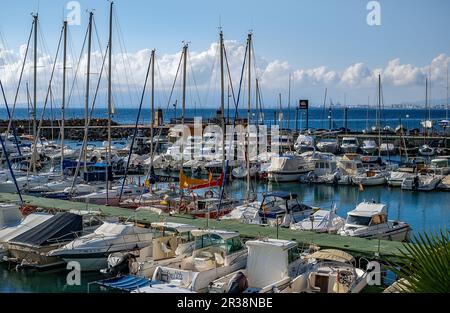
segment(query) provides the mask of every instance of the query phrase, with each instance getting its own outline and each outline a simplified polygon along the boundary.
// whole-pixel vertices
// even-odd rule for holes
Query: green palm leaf
[[[446,227],[438,232],[418,234],[410,244],[404,244],[404,249],[400,249],[397,257],[387,259],[388,269],[395,273],[399,279],[398,284],[403,292],[422,293],[450,293],[450,254],[449,231]]]

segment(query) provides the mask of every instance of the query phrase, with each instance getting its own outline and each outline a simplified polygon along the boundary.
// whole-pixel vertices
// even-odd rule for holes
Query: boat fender
[[[248,280],[246,276],[240,270],[238,273],[233,276],[228,285],[228,293],[233,294],[243,293],[248,287]]]

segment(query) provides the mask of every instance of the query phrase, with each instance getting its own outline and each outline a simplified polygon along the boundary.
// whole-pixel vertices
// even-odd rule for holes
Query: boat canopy
[[[225,240],[232,238],[239,237],[239,233],[235,232],[226,231],[220,230],[200,230],[196,229],[198,230],[193,230],[191,231],[192,235],[196,237],[200,236],[209,235],[215,235]]]
[[[353,210],[348,213],[348,215],[357,216],[367,217],[371,217],[378,214],[387,214],[387,207],[385,204],[375,203],[366,202],[362,202]]]
[[[278,192],[274,192],[265,194],[265,197],[272,197],[281,198],[285,200],[295,199],[297,198],[297,194],[283,191],[276,191]]]
[[[94,284],[105,287],[115,289],[126,292],[128,292],[148,286],[151,284],[151,280],[131,275],[125,275],[127,276],[122,276],[94,282],[90,284]]]
[[[174,230],[179,233],[184,233],[199,229],[197,227],[186,224],[167,222],[154,222],[156,223],[151,223],[151,227],[166,230]]]
[[[83,230],[82,216],[75,214],[65,212],[63,213],[57,213],[56,215],[37,226],[22,234],[10,240],[10,244],[19,244],[34,247],[39,247],[58,242],[71,241],[76,238],[77,234]]]
[[[347,263],[348,262],[350,263],[354,261],[354,257],[351,255],[341,250],[333,249],[323,249],[325,250],[320,250],[310,255],[306,256],[306,258],[311,259],[327,260]]]
[[[126,235],[130,235],[138,233],[148,233],[149,231],[148,229],[140,227],[136,227],[133,223],[121,224],[123,223],[114,223],[104,222],[101,226],[96,229],[94,233],[97,235],[109,236]]]
[[[298,171],[298,168],[300,163],[304,163],[304,161],[302,157],[286,156],[282,156],[284,157],[273,157],[270,164],[269,170],[276,171]]]

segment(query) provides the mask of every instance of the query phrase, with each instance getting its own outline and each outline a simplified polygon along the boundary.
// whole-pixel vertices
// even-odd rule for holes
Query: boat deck
[[[223,221],[200,219],[195,219],[187,216],[177,215],[176,216],[160,215],[147,211],[136,211],[123,208],[90,204],[53,199],[42,198],[24,195],[23,200],[29,205],[47,209],[52,209],[60,211],[78,210],[82,211],[89,210],[97,210],[108,216],[118,217],[122,219],[129,219],[144,224],[163,221],[189,224],[197,227],[206,228],[209,221],[209,228],[226,230],[239,232],[243,238],[260,238],[264,237],[277,238],[277,228],[265,226],[244,224],[237,221]],[[403,249],[403,244],[399,242],[380,240],[375,239],[373,240],[328,234],[317,234],[312,232],[302,231],[295,231],[288,229],[278,228],[278,239],[293,240],[304,246],[311,244],[317,245],[323,248],[332,248],[346,251],[357,257],[365,257],[369,259],[381,259],[398,255],[399,249]],[[0,202],[6,203],[19,202],[18,194],[0,193]]]

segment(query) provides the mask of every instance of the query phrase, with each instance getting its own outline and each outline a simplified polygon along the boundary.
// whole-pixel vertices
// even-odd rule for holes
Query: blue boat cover
[[[122,276],[95,282],[95,284],[102,286],[120,290],[130,292],[139,288],[142,288],[150,285],[152,281],[148,279],[135,276],[131,275],[125,275],[127,276]]]

